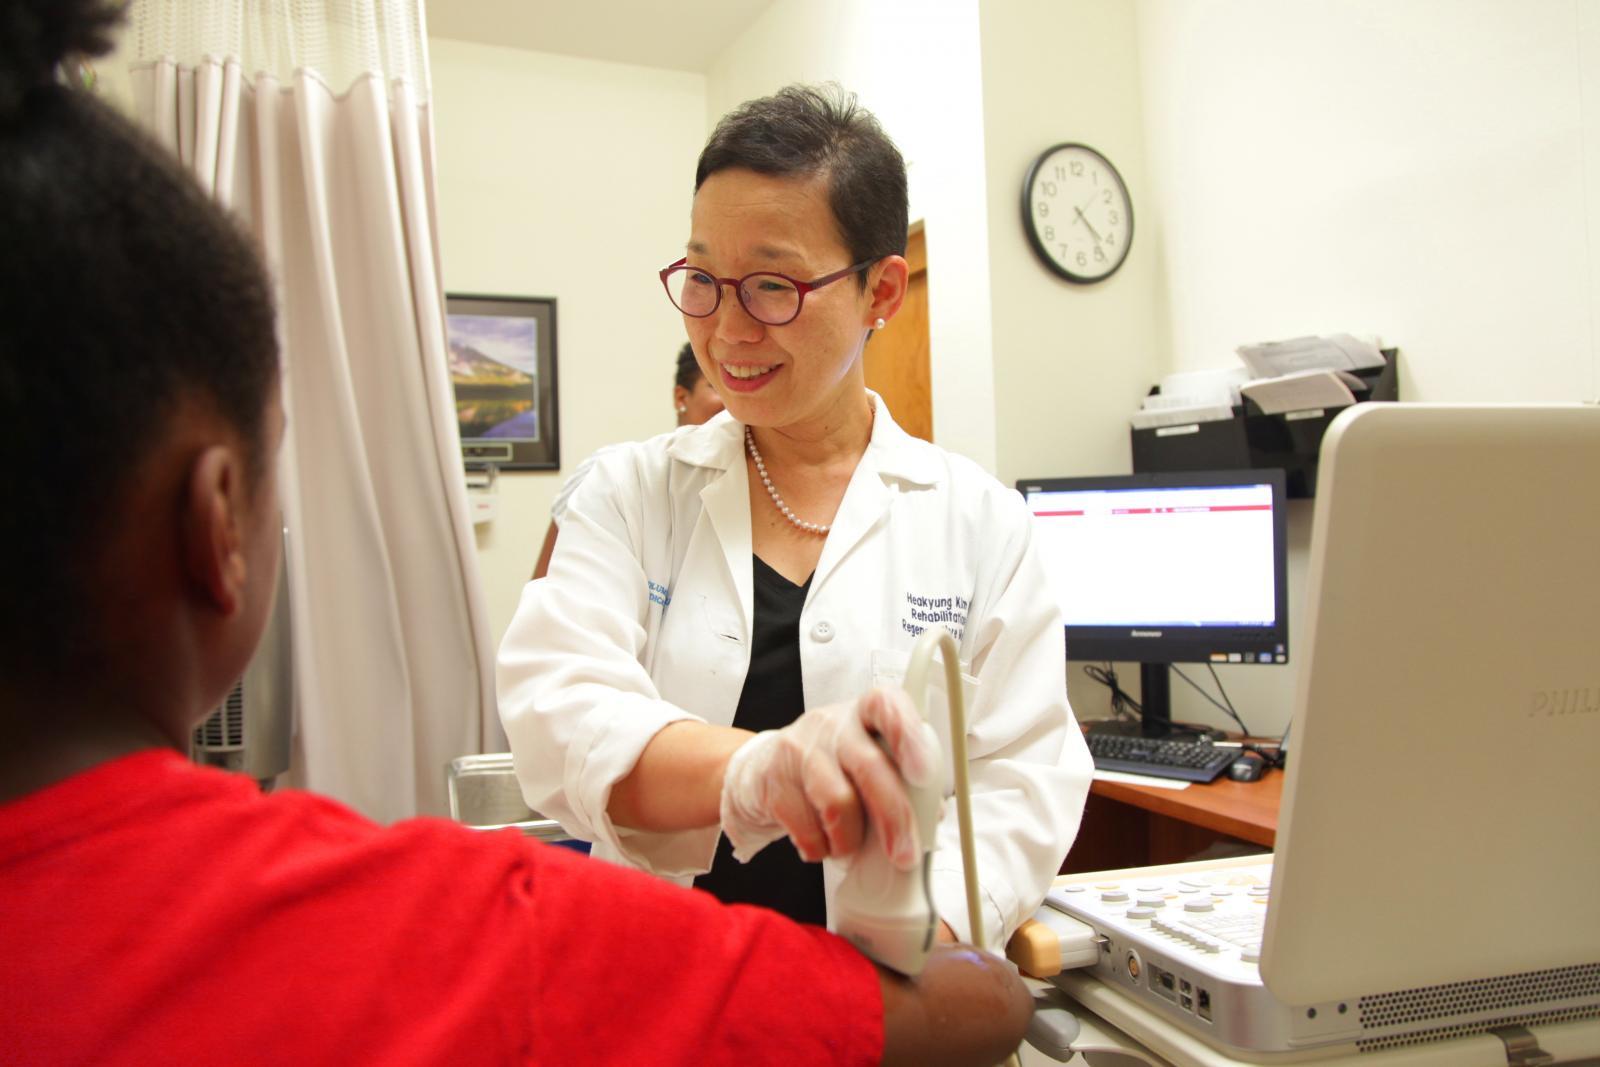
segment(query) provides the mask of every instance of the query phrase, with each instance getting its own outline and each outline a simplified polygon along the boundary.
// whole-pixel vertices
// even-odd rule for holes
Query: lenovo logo
[[[1157,630],[1132,630],[1129,636],[1144,638],[1142,637],[1158,638],[1163,635],[1163,631]]]
[[[1600,713],[1600,686],[1595,687],[1541,690],[1532,693],[1529,717],[1557,717],[1570,715]]]

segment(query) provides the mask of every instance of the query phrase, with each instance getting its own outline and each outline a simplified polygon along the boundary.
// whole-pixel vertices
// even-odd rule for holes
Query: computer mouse
[[[1254,752],[1244,752],[1228,768],[1228,775],[1231,780],[1243,782],[1251,782],[1258,781],[1265,773],[1268,767],[1264,758]]]

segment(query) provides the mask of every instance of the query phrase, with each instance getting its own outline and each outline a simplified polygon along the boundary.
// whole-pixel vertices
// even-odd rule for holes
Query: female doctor
[[[967,745],[987,948],[997,948],[1039,904],[1078,827],[1091,765],[1066,701],[1062,625],[1031,543],[1030,518],[1021,499],[967,460],[907,435],[864,383],[863,350],[871,331],[896,313],[906,292],[907,191],[903,159],[874,119],[845,94],[792,87],[734,110],[719,123],[699,159],[686,255],[660,273],[704,371],[728,409],[707,424],[610,450],[574,495],[548,577],[528,586],[498,655],[499,702],[526,801],[608,858],[818,924],[869,823],[894,861],[909,869],[922,857],[901,778],[920,783],[937,768],[913,707],[896,685],[917,632],[937,620],[957,635],[968,691]],[[931,879],[944,937],[970,941],[953,804],[945,807]]]

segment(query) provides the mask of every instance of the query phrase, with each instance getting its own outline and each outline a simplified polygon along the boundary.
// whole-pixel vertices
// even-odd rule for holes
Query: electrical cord
[[[1250,731],[1233,707],[1214,669],[1207,664],[1218,690],[1222,697],[1222,702],[1212,696],[1174,664],[1171,669],[1175,674],[1198,692],[1208,701],[1231,718],[1239,727],[1243,735],[1250,736]]]
[[[954,770],[954,786],[968,915],[972,944],[984,945],[983,922],[972,821],[966,747],[965,697],[960,670],[959,650],[953,636],[942,624],[932,624],[918,639],[913,648],[904,676],[904,687],[926,719],[927,680],[934,651],[938,651],[945,670],[947,704],[950,718],[950,737]],[[1007,1067],[1020,1067],[1020,1058],[1014,1051],[1006,1061]]]
[[[1087,676],[1111,690],[1111,709],[1116,718],[1127,721],[1132,721],[1142,718],[1142,706],[1120,687],[1113,664],[1109,662],[1103,667],[1096,664],[1086,664],[1082,669]]]
[[[939,652],[944,665],[956,803],[964,879],[972,943],[981,946],[984,942],[980,892],[977,879],[975,847],[972,825],[966,747],[965,701],[960,670],[959,651],[954,638],[942,624],[934,624],[924,631],[913,648],[904,676],[904,686],[926,721],[927,678],[934,652]]]
[[[1097,664],[1086,664],[1082,669],[1087,676],[1111,690],[1111,708],[1115,719],[1122,721],[1143,721],[1142,705],[1119,686],[1117,674],[1112,663],[1107,662],[1103,667]],[[1203,737],[1217,735],[1211,728],[1202,724],[1173,722],[1171,725],[1175,732]],[[1185,681],[1193,682],[1179,672]]]
[[[1226,705],[1229,714],[1240,727],[1242,732],[1246,736],[1250,736],[1251,732],[1240,717],[1227,694],[1222,682],[1215,669],[1214,665],[1208,662],[1207,666],[1219,694]]]
[[[1286,768],[1287,758],[1287,742],[1292,726],[1292,720],[1275,744],[1266,746],[1253,744],[1241,746],[1246,750],[1255,752],[1263,758],[1269,766],[1280,770]]]

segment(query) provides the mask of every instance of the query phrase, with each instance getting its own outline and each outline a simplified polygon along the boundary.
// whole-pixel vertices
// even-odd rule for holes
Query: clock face
[[[1127,257],[1133,233],[1132,206],[1128,191],[1115,167],[1095,150],[1079,144],[1061,144],[1046,150],[1031,166],[1024,183],[1022,209],[1025,230],[1036,253],[1048,267],[1071,282],[1086,283],[1102,280],[1116,271]]]

